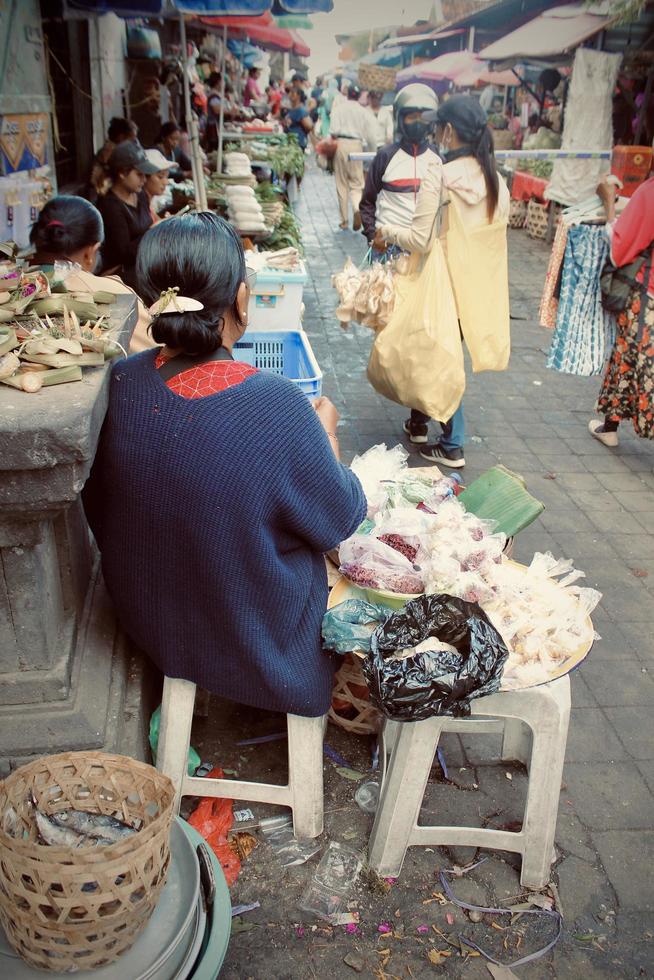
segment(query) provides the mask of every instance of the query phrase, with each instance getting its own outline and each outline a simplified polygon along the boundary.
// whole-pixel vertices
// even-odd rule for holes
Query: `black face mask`
[[[426,137],[430,128],[428,124],[420,120],[416,120],[408,123],[403,121],[401,125],[401,133],[411,142],[417,144],[421,143]]]

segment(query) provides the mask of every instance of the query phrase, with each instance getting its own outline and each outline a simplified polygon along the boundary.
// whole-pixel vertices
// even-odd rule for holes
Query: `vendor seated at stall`
[[[94,203],[97,202],[98,197],[106,193],[110,183],[107,168],[108,161],[114,149],[123,142],[130,141],[138,144],[138,128],[133,121],[120,117],[115,117],[110,120],[106,141],[93,160],[91,171],[87,184],[79,190],[81,195]]]
[[[101,276],[94,274],[99,262],[99,253],[104,237],[104,228],[101,214],[93,204],[81,197],[62,195],[48,200],[30,232],[30,241],[36,251],[30,263],[49,269],[60,263],[67,267],[65,285],[71,291],[90,293],[104,291],[116,294],[136,294],[117,276]],[[138,320],[130,344],[130,352],[135,353],[156,345],[149,332],[150,316],[137,296]]]
[[[134,287],[134,271],[137,249],[143,235],[153,223],[149,197],[143,188],[146,177],[157,172],[159,168],[147,159],[143,150],[132,143],[123,143],[114,150],[107,164],[112,185],[105,196],[99,199],[98,206],[103,218],[105,229],[105,239],[102,249],[102,270],[104,274],[119,274],[128,285]]]
[[[84,490],[84,505],[101,553],[104,579],[123,627],[137,646],[148,654],[166,676],[188,679],[216,694],[254,707],[313,717],[325,714],[331,702],[334,662],[322,651],[320,631],[328,597],[324,554],[352,534],[366,515],[366,500],[356,476],[338,461],[337,411],[326,397],[312,403],[292,381],[238,361],[234,346],[245,330],[253,274],[248,272],[240,239],[233,227],[209,211],[163,221],[148,231],[139,248],[137,271],[140,293],[151,306],[153,339],[165,345],[162,352],[148,351],[114,364],[108,410],[91,476]]]
[[[176,166],[173,162],[166,159],[160,151],[156,149],[145,150],[145,155],[149,162],[157,166],[157,171],[147,176],[145,180],[144,188],[149,199],[153,222],[157,222],[165,209],[166,193],[169,183],[171,169]]]
[[[190,159],[183,151],[181,147],[181,132],[179,126],[173,122],[168,122],[162,126],[156,141],[156,147],[167,160],[171,162],[174,166],[169,175],[172,180],[179,181],[192,177],[192,164]]]

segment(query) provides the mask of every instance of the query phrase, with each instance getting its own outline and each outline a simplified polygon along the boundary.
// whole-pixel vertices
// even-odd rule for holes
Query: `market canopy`
[[[226,29],[230,37],[247,40],[264,48],[286,52],[292,52],[301,57],[306,57],[310,55],[310,49],[297,32],[293,30],[288,30],[276,26],[270,13],[266,11],[264,15],[255,18],[247,17],[203,17],[199,18],[200,23],[209,28],[222,30]]]
[[[466,50],[446,53],[426,62],[415,64],[404,69],[397,74],[397,83],[403,85],[415,80],[422,81],[441,81],[445,80],[454,81],[458,75],[474,70],[478,63],[478,59],[474,52]]]
[[[112,12],[123,18],[169,16],[183,14],[195,15],[256,16],[269,12],[282,16],[290,14],[308,14],[320,12],[329,13],[333,8],[333,0],[65,0],[65,12],[81,12],[103,14]]]
[[[405,36],[399,36],[389,37],[377,47],[384,48],[400,45],[415,45],[427,42],[436,42],[443,39],[464,33],[464,29],[454,29],[450,30],[437,31],[424,34],[417,34]]]
[[[480,52],[480,56],[489,61],[500,62],[526,58],[548,58],[560,56],[572,50],[607,27],[610,20],[608,3],[593,4],[573,3],[548,9],[499,40],[494,42]]]
[[[498,72],[490,70],[488,61],[482,59],[474,52],[467,51],[449,52],[430,61],[412,65],[397,74],[397,83],[403,85],[415,80],[427,82],[450,81],[459,87],[471,87],[479,83],[503,86],[514,86],[521,83],[511,70]]]

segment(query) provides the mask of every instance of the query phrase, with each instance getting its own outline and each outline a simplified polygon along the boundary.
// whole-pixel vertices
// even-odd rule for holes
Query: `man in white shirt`
[[[393,111],[391,106],[386,106],[382,105],[382,93],[375,91],[368,91],[368,105],[370,110],[375,118],[376,133],[377,133],[376,149],[393,142],[394,132]]]
[[[353,214],[353,231],[360,231],[362,224],[359,208],[364,186],[364,174],[362,161],[349,161],[350,153],[361,152],[364,148],[375,152],[377,137],[375,119],[371,112],[359,103],[360,91],[356,85],[350,85],[348,89],[348,99],[338,103],[334,102],[330,120],[330,133],[337,141],[337,148],[334,160],[334,170],[341,221],[340,229],[348,229],[348,201],[351,202]]]

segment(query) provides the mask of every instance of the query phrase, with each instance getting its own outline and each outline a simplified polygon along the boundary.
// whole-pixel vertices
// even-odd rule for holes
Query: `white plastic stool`
[[[549,880],[550,869],[554,856],[554,839],[570,711],[570,681],[567,675],[548,684],[522,691],[502,692],[472,701],[472,718],[436,717],[416,722],[385,722],[385,739],[391,743],[389,768],[383,785],[369,846],[369,865],[381,876],[398,877],[408,847],[414,845],[464,845],[513,851],[522,854],[521,885],[540,890]],[[528,766],[529,776],[526,805],[521,832],[512,832],[495,829],[454,826],[422,826],[418,824],[420,809],[441,731],[476,733],[503,731],[502,760],[518,760]]]
[[[323,737],[326,717],[309,718],[287,714],[289,775],[287,785],[272,784],[226,779],[190,777],[187,772],[187,758],[190,741],[196,685],[186,680],[165,677],[162,704],[159,740],[156,765],[158,769],[170,777],[176,787],[176,811],[184,795],[238,799],[251,802],[263,802],[291,807],[293,815],[294,833],[299,838],[314,838],[323,831]]]

